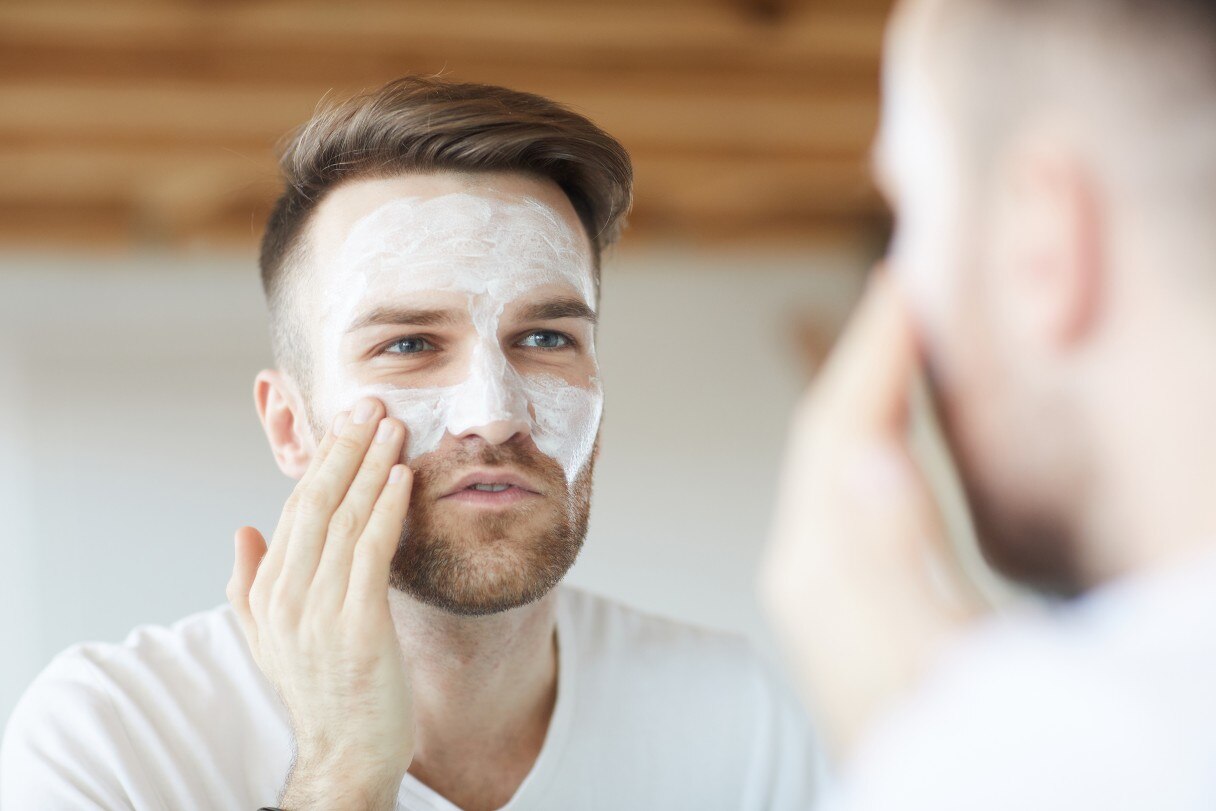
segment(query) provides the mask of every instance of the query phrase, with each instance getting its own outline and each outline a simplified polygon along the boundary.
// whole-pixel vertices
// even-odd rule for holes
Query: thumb
[[[241,624],[251,648],[256,649],[256,628],[249,605],[249,595],[260,564],[267,551],[267,545],[263,536],[256,528],[245,526],[237,530],[234,537],[235,555],[233,571],[226,590],[226,594]]]
[[[881,270],[873,278],[863,299],[828,361],[821,378],[818,396],[823,407],[839,417],[839,424],[850,426],[864,436],[879,434],[901,436],[906,427],[909,387],[919,367],[919,352],[910,313],[894,278]]]

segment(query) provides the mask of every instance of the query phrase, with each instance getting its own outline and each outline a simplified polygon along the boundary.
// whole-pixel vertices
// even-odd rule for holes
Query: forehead
[[[594,301],[594,270],[591,243],[565,194],[552,182],[521,175],[463,175],[450,173],[413,175],[357,182],[336,189],[318,208],[307,240],[314,279],[327,300],[366,293],[441,291],[506,296],[537,286],[564,283],[574,287],[589,303]]]

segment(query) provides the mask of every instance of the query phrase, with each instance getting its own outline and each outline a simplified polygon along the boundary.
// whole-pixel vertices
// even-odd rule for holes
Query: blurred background
[[[809,378],[810,358],[834,336],[886,240],[888,219],[868,177],[868,152],[878,118],[879,58],[888,0],[446,0],[334,3],[249,0],[11,0],[0,4],[0,619],[0,726],[26,685],[56,652],[79,640],[119,641],[137,623],[165,623],[223,602],[235,527],[250,522],[270,535],[291,485],[276,469],[252,408],[252,376],[270,360],[255,259],[262,222],[278,190],[274,146],[326,97],[343,97],[410,72],[495,83],[544,94],[583,112],[624,142],[636,160],[636,206],[622,245],[606,262],[600,343],[607,407],[590,536],[569,581],[653,612],[745,634],[768,647],[753,593],[754,571],[767,530],[789,409]]]

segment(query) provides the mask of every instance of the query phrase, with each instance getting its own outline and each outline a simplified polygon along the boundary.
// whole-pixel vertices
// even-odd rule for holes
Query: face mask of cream
[[[499,339],[499,323],[505,309],[541,286],[561,285],[564,295],[575,294],[592,310],[595,306],[593,273],[587,249],[548,206],[531,199],[502,200],[462,192],[430,198],[400,198],[386,203],[355,223],[337,255],[333,288],[326,297],[324,347],[329,379],[320,390],[328,414],[348,407],[362,395],[384,400],[390,414],[409,428],[408,461],[435,450],[446,433],[457,437],[473,429],[501,422],[529,432],[538,450],[558,461],[570,483],[591,457],[604,402],[596,366],[584,387],[550,374],[521,374],[510,364]],[[357,314],[387,303],[400,304],[434,293],[457,294],[465,300],[476,337],[463,378],[445,386],[411,388],[385,384],[362,385],[344,378],[340,339]]]

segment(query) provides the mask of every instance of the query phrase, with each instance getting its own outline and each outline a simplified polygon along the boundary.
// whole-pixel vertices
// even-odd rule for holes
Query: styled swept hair
[[[302,388],[309,388],[309,372],[304,325],[292,312],[292,280],[302,262],[304,236],[310,217],[328,193],[341,184],[355,180],[391,177],[415,172],[518,173],[553,181],[568,197],[592,244],[597,291],[601,256],[619,237],[632,201],[633,172],[629,154],[619,142],[582,115],[544,97],[491,85],[454,82],[435,77],[405,76],[365,94],[323,106],[287,140],[280,163],[286,186],[270,214],[261,243],[259,267],[270,314],[272,347],[276,364],[291,374]]]

